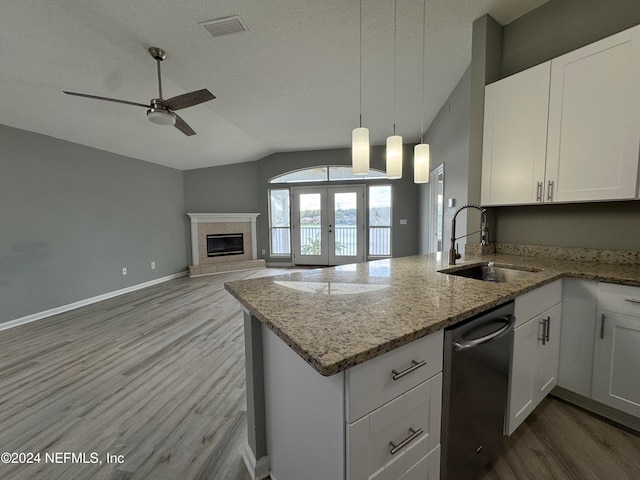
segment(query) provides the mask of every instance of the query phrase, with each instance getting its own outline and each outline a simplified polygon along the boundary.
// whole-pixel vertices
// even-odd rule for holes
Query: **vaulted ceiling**
[[[487,12],[503,25],[542,4],[547,0],[426,0],[426,13],[423,17],[423,0],[397,0],[397,33],[394,38],[394,0],[362,0],[362,47],[360,56],[360,2],[356,0],[166,0],[89,2],[85,0],[2,0],[0,20],[0,123],[183,170],[255,160],[277,151],[304,150],[350,146],[351,129],[358,126],[361,94],[363,125],[370,129],[372,144],[383,144],[394,124],[407,143],[418,141],[422,124],[427,128],[471,61],[472,22]],[[169,56],[162,64],[164,98],[207,87],[217,99],[178,112],[198,134],[189,138],[174,128],[155,125],[147,120],[144,108],[63,95],[63,89],[144,103],[157,96],[156,62],[146,50],[153,45],[166,50]],[[249,30],[212,38],[201,23],[238,14]],[[423,59],[423,18],[425,18],[425,101],[422,105]]]

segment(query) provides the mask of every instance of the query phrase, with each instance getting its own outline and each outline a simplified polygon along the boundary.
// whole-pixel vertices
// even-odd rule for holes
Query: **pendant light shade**
[[[430,154],[429,145],[422,143],[414,146],[414,183],[426,183],[429,181],[430,161]]]
[[[369,155],[370,150],[369,141],[369,132],[368,128],[363,127],[359,127],[352,130],[352,157],[353,175],[367,175],[369,172],[369,162],[370,164]]]
[[[403,142],[402,137],[394,134],[394,135],[388,137],[386,145],[386,174],[388,179],[398,179],[402,177],[403,150],[402,152]]]

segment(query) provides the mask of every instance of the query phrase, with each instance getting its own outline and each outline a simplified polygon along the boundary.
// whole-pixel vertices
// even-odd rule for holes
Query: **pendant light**
[[[359,95],[360,113],[359,118],[360,126],[352,130],[352,169],[354,175],[365,175],[369,174],[370,153],[369,136],[369,132],[368,128],[362,127],[362,0],[360,0],[359,15],[360,28],[359,39]]]
[[[429,145],[424,143],[424,114],[425,92],[425,60],[426,16],[426,0],[423,0],[423,31],[422,54],[422,93],[421,116],[420,144],[415,145],[414,150],[414,183],[428,183],[430,170],[430,154]]]
[[[402,177],[402,156],[403,152],[402,149],[403,141],[401,136],[396,134],[396,67],[397,19],[397,0],[394,0],[394,86],[394,114],[393,135],[388,137],[386,143],[386,174],[388,179],[398,179]]]

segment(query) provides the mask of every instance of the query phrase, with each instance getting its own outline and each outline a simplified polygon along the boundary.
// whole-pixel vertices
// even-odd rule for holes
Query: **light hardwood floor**
[[[41,464],[0,464],[0,479],[49,480],[59,479],[249,480],[240,456],[246,437],[244,357],[242,317],[239,304],[222,288],[225,281],[279,273],[284,271],[270,269],[231,273],[193,279],[182,278],[0,333],[0,452],[42,453]],[[547,399],[508,442],[509,446],[493,468],[481,480],[532,479],[609,480],[640,479],[640,437],[616,427],[556,399]],[[103,464],[45,463],[45,452],[70,452],[98,455]],[[124,456],[123,464],[106,464],[106,453]]]

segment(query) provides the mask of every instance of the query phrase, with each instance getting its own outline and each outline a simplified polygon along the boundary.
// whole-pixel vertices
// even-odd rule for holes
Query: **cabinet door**
[[[631,316],[599,310],[597,317],[598,321],[595,348],[592,397],[596,400],[640,418],[640,317]]]
[[[514,340],[512,362],[510,376],[507,422],[506,427],[507,434],[511,435],[522,422],[535,408],[537,359],[537,346],[539,331],[538,321],[535,317],[514,330]]]
[[[549,108],[548,143],[546,170],[545,201],[581,201],[632,198],[636,197],[640,124],[640,27],[635,27],[552,60]]]
[[[538,357],[537,380],[536,384],[537,390],[535,402],[536,406],[558,383],[558,368],[561,326],[561,318],[562,304],[557,304],[537,318],[540,329],[540,340],[544,334],[546,339],[538,341]],[[546,324],[546,333],[545,330],[545,322]]]
[[[481,204],[486,205],[515,204],[534,203],[541,200],[541,194],[537,184],[544,182],[549,89],[550,61],[488,85],[485,90],[485,108],[483,142]]]

